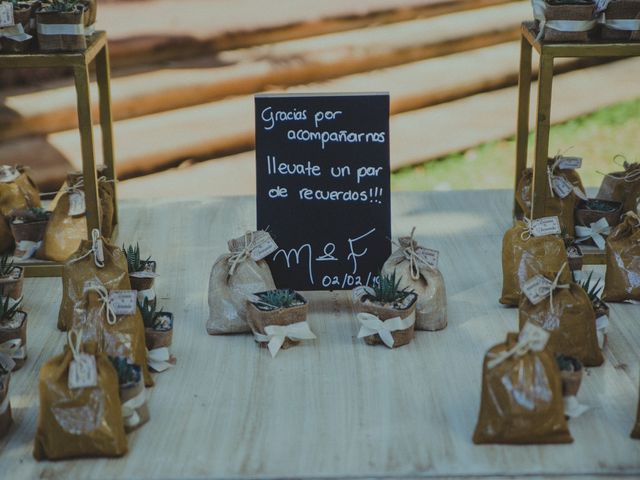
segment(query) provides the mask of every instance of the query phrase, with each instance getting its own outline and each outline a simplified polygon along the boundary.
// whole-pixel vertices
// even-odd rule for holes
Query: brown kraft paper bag
[[[539,303],[535,304],[523,293],[519,309],[519,324],[521,329],[529,323],[542,328],[550,333],[549,348],[556,353],[576,358],[586,366],[593,367],[601,365],[604,360],[598,341],[596,319],[592,303],[584,289],[574,282],[563,284],[559,280],[563,271],[568,269],[567,265],[557,272],[549,272],[543,275],[551,285],[547,287],[537,287],[543,289],[546,294],[542,294]]]
[[[584,198],[586,198],[585,190],[580,176],[577,170],[573,169],[563,169],[558,167],[558,162],[564,157],[557,157],[548,161],[548,173],[547,178],[559,177],[564,179],[569,182],[575,191],[562,198],[549,186],[549,196],[545,202],[545,215],[550,216],[558,216],[563,230],[565,231],[567,235],[574,236],[575,230],[574,210],[580,198],[575,192],[577,189]],[[533,169],[527,168],[523,172],[520,180],[516,189],[516,201],[528,217],[531,213],[532,204],[531,197],[533,179]]]
[[[415,227],[409,237],[399,237],[398,242],[398,249],[394,251],[384,264],[381,271],[381,275],[390,275],[396,272],[396,276],[400,281],[399,290],[406,289],[414,292],[418,295],[415,326],[416,330],[435,331],[443,329],[447,326],[446,297],[446,290],[443,276],[434,264],[430,265],[426,252],[434,252],[420,247],[413,237],[415,231]]]
[[[66,346],[64,353],[53,358],[44,364],[40,372],[39,388],[40,392],[40,411],[33,455],[38,460],[56,460],[83,457],[118,457],[127,453],[127,444],[120,404],[117,373],[105,353],[97,353],[95,345],[87,344],[82,347],[84,353],[80,352],[80,346]],[[87,355],[94,359],[97,370],[96,385],[91,387],[77,388],[69,388],[70,364],[77,359],[79,355]]]
[[[603,293],[603,300],[607,302],[622,302],[628,300],[640,301],[640,218],[633,212],[628,212],[621,223],[613,229],[606,242],[606,264],[605,285]]]
[[[623,166],[624,170],[622,171],[606,174],[603,179],[596,198],[604,200],[619,202],[623,203],[623,212],[632,211],[637,211],[638,205],[640,198],[640,163],[630,163],[624,161]]]
[[[529,325],[519,335],[509,334],[506,341],[491,348],[487,353],[484,360],[480,411],[473,439],[475,444],[534,444],[569,443],[573,441],[565,419],[561,377],[553,353],[546,345],[546,333],[537,327]]]
[[[214,264],[210,275],[208,300],[210,313],[206,326],[208,333],[212,335],[240,333],[247,333],[251,332],[247,319],[247,301],[248,295],[276,289],[269,267],[265,260],[253,260],[252,251],[259,243],[272,241],[270,235],[263,231],[249,233],[242,238],[229,241],[229,249],[231,253],[221,255]]]
[[[529,227],[519,220],[514,227],[508,230],[503,237],[502,254],[503,286],[500,304],[516,306],[520,303],[521,287],[524,282],[537,273],[549,271],[559,271],[563,264],[568,261],[565,245],[561,238],[555,235],[548,235],[536,237],[532,235]],[[571,273],[567,269],[561,278],[562,284],[571,281]]]
[[[0,166],[0,215],[8,218],[15,209],[35,207],[41,207],[39,190],[24,168],[18,167]]]

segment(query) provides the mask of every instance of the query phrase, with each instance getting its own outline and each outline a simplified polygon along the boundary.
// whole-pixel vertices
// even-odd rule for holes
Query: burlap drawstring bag
[[[636,211],[640,200],[640,163],[629,163],[625,160],[622,165],[624,170],[622,171],[605,174],[596,198],[604,200],[619,202],[623,203],[623,212],[632,211]],[[613,159],[624,158],[619,155]]]
[[[502,254],[503,285],[500,303],[505,305],[516,306],[520,303],[521,286],[524,282],[537,273],[549,271],[559,271],[563,264],[568,261],[565,245],[562,239],[557,235],[533,236],[531,230],[531,223],[526,218],[524,222],[518,221],[514,227],[508,230],[503,237]],[[571,281],[571,273],[567,269],[561,278],[562,284]]]
[[[40,372],[39,386],[40,394],[40,411],[33,455],[38,460],[56,460],[83,457],[118,457],[127,453],[127,442],[121,410],[117,374],[106,354],[98,352],[95,344],[86,344],[81,346],[80,334],[73,336],[70,331],[69,345],[62,354],[53,358],[44,364]],[[85,372],[87,364],[95,363],[97,374],[91,382],[91,377],[70,375],[72,361],[86,367],[76,369]],[[85,381],[79,385],[95,385],[86,387],[70,388],[70,379]]]
[[[206,326],[207,332],[212,335],[251,332],[247,319],[247,301],[248,295],[271,290],[276,288],[269,266],[265,260],[254,260],[251,255],[254,248],[264,242],[272,241],[268,233],[263,231],[247,233],[243,238],[228,241],[230,253],[221,255],[214,264],[210,275],[208,300],[210,313]]]
[[[98,179],[98,185],[99,201],[101,216],[101,232],[105,238],[111,238],[113,231],[113,220],[115,208],[115,191],[114,180],[109,180],[106,176],[106,167],[98,167],[97,171]],[[68,175],[67,180],[67,185],[72,185],[80,181],[83,186],[83,172],[75,172]]]
[[[598,340],[595,312],[590,299],[582,287],[573,282],[561,283],[562,273],[568,269],[566,264],[557,272],[551,272],[536,275],[538,282],[534,277],[522,287],[528,293],[530,284],[537,303],[533,303],[527,294],[522,295],[519,311],[519,323],[521,329],[529,323],[545,329],[550,333],[549,346],[555,353],[576,358],[586,366],[592,367],[601,365],[604,361]]]
[[[631,438],[640,439],[640,400],[639,398],[638,406],[638,410],[636,418],[636,423],[634,428],[631,434]]]
[[[447,325],[446,298],[446,290],[443,276],[436,266],[432,265],[424,253],[428,251],[420,246],[414,239],[415,227],[409,237],[400,237],[397,244],[398,248],[391,255],[384,264],[381,271],[381,275],[390,275],[396,272],[396,276],[400,279],[399,290],[406,289],[415,292],[418,296],[416,311],[416,319],[415,328],[418,330],[435,331],[444,329]]]
[[[606,264],[605,285],[603,293],[603,300],[607,302],[622,302],[628,300],[640,301],[640,219],[636,213],[628,212],[621,223],[613,229],[606,242]]]
[[[506,341],[491,348],[484,358],[481,403],[477,425],[473,437],[473,442],[477,444],[534,444],[569,443],[573,441],[565,419],[561,379],[559,370],[552,352],[546,345],[546,333],[535,326],[527,326],[518,337],[514,334],[509,334]]]
[[[574,236],[575,227],[574,214],[575,207],[580,200],[587,198],[581,178],[577,170],[559,168],[564,157],[558,156],[548,160],[547,171],[547,177],[549,184],[549,195],[545,202],[545,215],[552,216],[558,216],[562,229],[570,236]],[[532,204],[531,196],[533,179],[533,169],[527,168],[523,172],[516,189],[516,201],[528,217],[530,215]],[[560,196],[560,189],[554,187],[554,182],[563,182],[567,185],[564,198]],[[573,189],[569,194],[569,188]]]
[[[24,168],[20,167],[0,166],[0,215],[8,218],[15,209],[37,207],[41,206],[39,191],[37,187]]]

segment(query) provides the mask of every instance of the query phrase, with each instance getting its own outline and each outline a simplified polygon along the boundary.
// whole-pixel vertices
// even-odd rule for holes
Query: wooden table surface
[[[216,198],[178,202],[122,202],[120,242],[138,242],[158,260],[161,277],[156,282],[161,305],[176,314],[173,353],[179,358],[176,368],[157,376],[157,385],[148,391],[152,421],[129,437],[130,452],[123,459],[36,463],[31,456],[38,409],[38,372],[42,363],[60,351],[65,338],[55,327],[61,292],[60,279],[27,279],[24,290],[29,314],[28,363],[13,377],[10,391],[15,423],[7,438],[0,441],[0,477],[12,480],[38,478],[123,478],[406,477],[546,475],[592,477],[640,475],[640,442],[629,439],[638,403],[640,336],[640,306],[612,304],[611,325],[605,365],[588,371],[578,398],[592,409],[569,424],[575,443],[555,446],[474,446],[471,439],[479,408],[482,360],[486,350],[517,328],[517,310],[503,308],[497,303],[501,287],[500,251],[502,235],[510,222],[510,192],[469,192],[397,194],[393,197],[393,235],[408,233],[415,224],[422,244],[441,250],[441,266],[448,288],[449,328],[439,333],[418,332],[411,345],[392,351],[382,347],[369,347],[356,338],[358,326],[345,293],[311,293],[309,323],[319,338],[270,358],[268,351],[257,347],[250,335],[215,337],[206,335],[208,275],[216,256],[226,249],[226,240],[254,226],[254,198]]]

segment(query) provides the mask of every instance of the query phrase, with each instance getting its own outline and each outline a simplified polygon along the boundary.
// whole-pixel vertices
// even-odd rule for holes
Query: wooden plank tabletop
[[[16,422],[8,437],[0,441],[0,476],[9,471],[11,480],[38,478],[123,478],[408,477],[545,475],[594,477],[640,475],[640,442],[629,439],[638,403],[640,336],[640,306],[613,304],[606,362],[602,367],[589,369],[578,398],[592,410],[569,422],[574,444],[551,446],[474,446],[471,441],[479,407],[482,360],[486,350],[517,328],[517,310],[498,306],[501,285],[500,247],[503,231],[510,225],[510,191],[395,194],[393,198],[393,235],[408,233],[415,224],[420,243],[441,250],[441,266],[448,288],[449,328],[439,333],[418,332],[414,342],[395,351],[368,346],[356,338],[358,326],[345,293],[311,293],[309,323],[319,339],[280,353],[274,360],[265,349],[258,349],[251,336],[210,337],[206,333],[208,273],[217,255],[225,250],[227,239],[255,226],[254,197],[122,203],[120,242],[138,242],[158,260],[161,277],[156,281],[160,304],[177,316],[172,351],[179,358],[177,367],[156,377],[157,385],[148,391],[151,422],[129,436],[130,453],[122,459],[35,463],[31,454],[37,419],[37,375],[42,363],[60,351],[65,337],[55,327],[61,292],[60,279],[26,279],[25,292],[29,318],[27,365],[12,378],[11,399]]]

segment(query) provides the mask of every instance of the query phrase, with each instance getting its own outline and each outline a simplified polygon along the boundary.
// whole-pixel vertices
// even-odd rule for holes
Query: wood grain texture
[[[535,447],[474,446],[471,441],[480,401],[481,365],[485,351],[517,327],[517,310],[500,307],[497,301],[501,285],[500,248],[502,233],[510,224],[511,191],[402,194],[393,196],[393,235],[406,234],[416,224],[419,242],[441,250],[441,265],[449,295],[449,328],[439,333],[418,332],[413,343],[397,350],[368,346],[356,338],[358,327],[345,293],[310,293],[310,325],[319,338],[283,352],[273,359],[248,336],[210,337],[206,333],[208,274],[214,259],[225,249],[227,239],[255,225],[255,207],[253,197],[150,203],[122,202],[120,241],[138,241],[158,259],[161,277],[156,281],[160,304],[176,314],[173,353],[179,358],[176,368],[157,377],[157,386],[149,390],[151,422],[130,436],[130,453],[123,459],[36,464],[30,457],[37,419],[37,373],[43,362],[61,350],[64,336],[54,329],[61,290],[59,279],[27,279],[25,290],[29,315],[29,360],[12,380],[11,397],[16,423],[8,437],[0,441],[0,472],[11,472],[10,478],[79,478],[338,477],[409,476],[414,477],[524,475],[589,475],[597,479],[610,475],[640,476],[640,442],[629,439],[637,408],[640,342],[639,306],[612,305],[610,337],[604,366],[589,370],[578,398],[593,409],[569,424],[576,443],[570,445]]]

